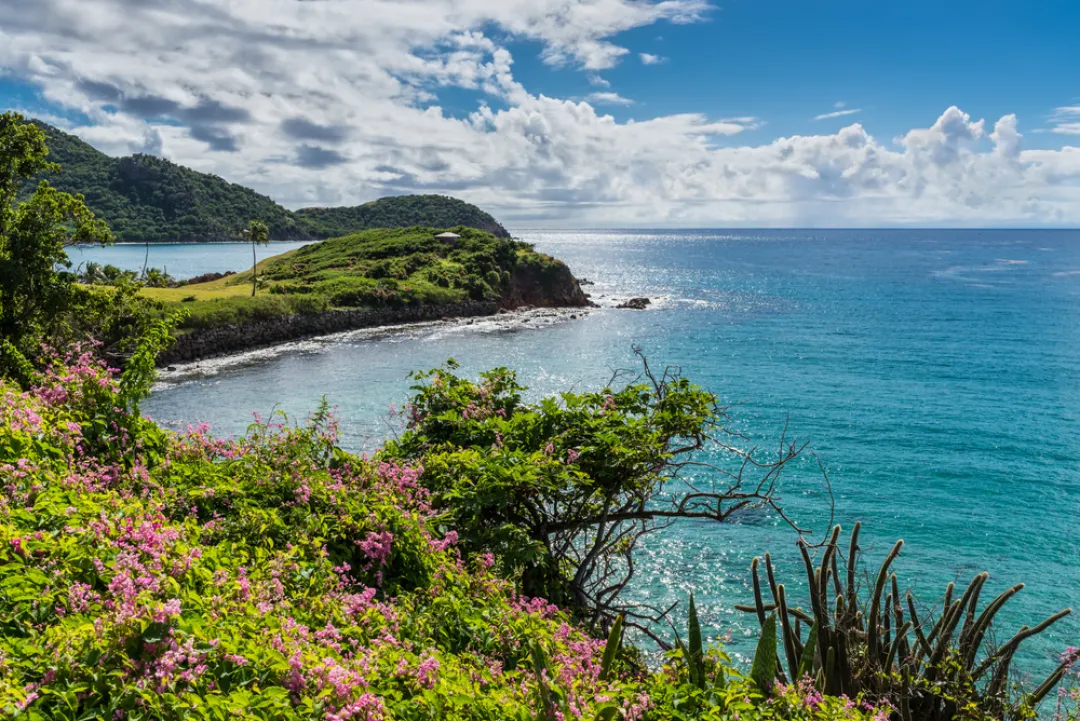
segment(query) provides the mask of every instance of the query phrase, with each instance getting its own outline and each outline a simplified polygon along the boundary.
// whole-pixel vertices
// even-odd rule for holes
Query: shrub
[[[523,597],[489,571],[490,557],[462,555],[454,531],[441,527],[413,466],[361,460],[335,447],[335,425],[324,407],[303,426],[287,426],[282,416],[254,424],[246,437],[232,441],[213,440],[201,426],[175,436],[122,410],[118,386],[106,369],[85,355],[52,365],[42,381],[26,392],[0,380],[0,708],[7,718],[222,719],[530,718],[542,685],[530,661],[535,645],[542,645],[563,698],[591,716],[603,697],[619,703],[638,696],[639,677],[597,679],[603,643],[587,637],[548,603]]]

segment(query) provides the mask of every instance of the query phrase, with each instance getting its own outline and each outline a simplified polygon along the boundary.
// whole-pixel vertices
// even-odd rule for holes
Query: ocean
[[[300,422],[324,395],[336,406],[348,448],[368,452],[399,429],[388,410],[408,400],[410,370],[432,368],[453,357],[467,374],[498,365],[516,369],[535,397],[602,386],[614,369],[635,367],[634,347],[640,347],[654,366],[673,366],[730,405],[731,427],[767,454],[784,433],[809,442],[811,451],[785,472],[781,485],[784,509],[819,539],[832,517],[847,530],[861,520],[867,567],[876,567],[896,539],[906,541],[897,569],[900,582],[929,606],[940,599],[948,581],[963,583],[985,569],[990,575],[984,599],[1020,581],[1028,585],[999,616],[998,639],[1080,600],[1080,231],[808,230],[734,231],[666,231],[520,232],[518,236],[568,263],[601,307],[588,312],[422,326],[390,332],[360,332],[253,354],[232,361],[203,363],[196,374],[167,374],[143,409],[169,428],[207,420],[218,434],[243,433],[254,411],[265,416],[277,408]],[[750,601],[750,559],[770,550],[782,581],[797,595],[806,583],[792,531],[776,517],[752,515],[728,525],[684,521],[645,542],[632,594],[660,606],[696,595],[703,622],[711,637],[730,636],[729,647],[738,657],[752,654],[757,623],[732,607]],[[247,267],[248,245],[151,246],[149,263],[177,276]],[[1045,672],[1065,645],[1080,645],[1080,617],[1073,616],[1025,647],[1025,667]],[[91,259],[141,269],[142,245],[78,251],[76,262]],[[615,303],[637,295],[653,299],[646,311],[617,310]],[[261,257],[296,246],[260,248]],[[824,484],[818,461],[828,474],[832,492]]]

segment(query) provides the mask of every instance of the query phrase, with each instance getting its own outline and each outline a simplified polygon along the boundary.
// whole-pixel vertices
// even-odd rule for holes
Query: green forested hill
[[[335,237],[375,227],[405,227],[419,225],[448,228],[460,225],[482,229],[504,238],[509,234],[492,217],[475,206],[453,198],[431,195],[390,197],[356,207],[310,208],[293,213],[264,195],[211,174],[201,173],[154,156],[139,154],[119,159],[106,155],[76,137],[39,121],[34,121],[47,133],[50,160],[63,166],[60,173],[44,175],[53,185],[67,192],[83,194],[92,210],[109,224],[120,242],[199,242],[237,239],[238,230],[257,218],[269,226],[271,239],[279,240]]]
[[[437,228],[448,228],[461,225],[489,232],[497,237],[509,237],[508,232],[492,216],[473,205],[457,199],[438,195],[412,195],[389,197],[355,207],[309,208],[299,209],[295,214],[299,224],[316,237],[338,237],[365,229],[423,226]]]

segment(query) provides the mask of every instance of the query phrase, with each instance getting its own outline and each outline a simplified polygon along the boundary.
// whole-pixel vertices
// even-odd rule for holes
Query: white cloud
[[[648,53],[640,53],[639,55],[642,63],[645,65],[657,65],[666,62],[666,58],[656,55]]]
[[[587,100],[594,105],[614,105],[627,106],[635,104],[633,100],[621,96],[615,92],[596,92],[588,95]]]
[[[1080,135],[1080,106],[1067,106],[1057,108],[1051,118],[1055,125],[1051,130],[1051,133],[1067,135]]]
[[[762,125],[755,117],[718,119],[690,112],[622,123],[599,110],[600,97],[582,102],[536,94],[518,80],[504,38],[525,38],[539,43],[544,61],[572,66],[592,78],[630,52],[618,44],[620,31],[661,22],[694,22],[708,11],[704,0],[331,0],[4,0],[0,5],[0,67],[38,86],[47,100],[90,117],[92,123],[67,127],[110,154],[150,151],[269,194],[290,207],[317,204],[355,204],[395,192],[445,192],[482,205],[511,225],[611,226],[648,225],[871,225],[915,222],[968,225],[1080,223],[1080,148],[1024,150],[1016,116],[1004,116],[988,135],[987,124],[954,108],[893,140],[879,140],[858,123],[829,134],[787,137],[756,145],[744,144],[742,132]],[[465,88],[480,96],[471,114],[449,114],[437,102],[443,88]]]
[[[841,117],[853,115],[861,112],[861,109],[842,109],[815,116],[813,119],[817,121]],[[842,108],[845,103],[837,103],[835,107]]]

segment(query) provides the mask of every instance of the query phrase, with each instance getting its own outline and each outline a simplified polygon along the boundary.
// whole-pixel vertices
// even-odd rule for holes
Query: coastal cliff
[[[546,307],[584,307],[593,305],[586,296],[579,283],[565,263],[545,256],[545,262],[522,263],[515,268],[498,301],[500,308],[511,310],[525,306]]]

